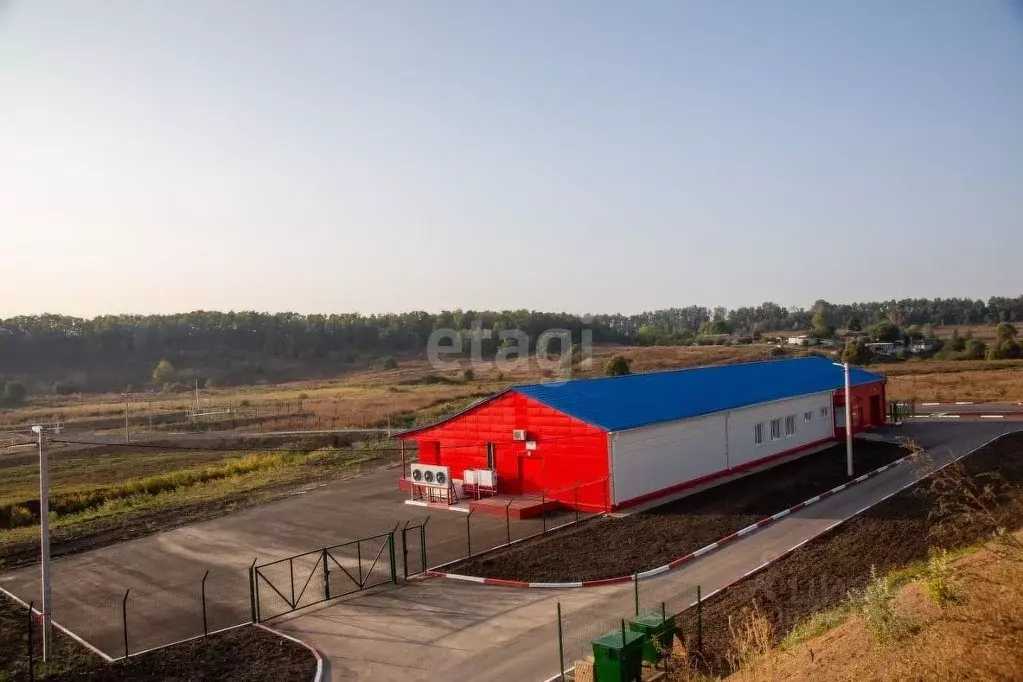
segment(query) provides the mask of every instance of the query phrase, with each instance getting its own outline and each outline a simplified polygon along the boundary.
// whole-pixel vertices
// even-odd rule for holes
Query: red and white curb
[[[113,662],[115,659],[88,642],[78,635],[51,618],[51,625],[107,662]],[[1,593],[26,609],[29,609],[29,604],[4,588],[0,587],[0,593]],[[32,610],[38,617],[42,618],[42,612],[33,606]]]
[[[667,572],[705,555],[773,523],[788,515],[810,506],[866,480],[898,466],[910,459],[913,455],[908,455],[860,476],[798,504],[774,514],[664,565],[631,575],[602,579],[571,582],[531,582],[455,574],[437,570],[427,570],[426,575],[482,584],[509,587],[532,588],[568,588],[593,587],[646,579]]]
[[[288,635],[265,625],[255,622],[254,626],[262,629],[275,635],[298,644],[302,646],[311,652],[315,658],[316,662],[316,667],[313,682],[323,682],[324,674],[324,660],[321,654],[315,648],[303,641],[293,636]]]

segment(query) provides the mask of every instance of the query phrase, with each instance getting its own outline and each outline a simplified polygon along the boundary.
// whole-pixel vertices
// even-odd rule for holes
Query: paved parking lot
[[[465,513],[403,505],[406,494],[397,490],[398,469],[391,467],[346,480],[299,491],[286,498],[209,521],[54,560],[52,566],[54,619],[113,657],[124,654],[122,601],[128,589],[129,651],[138,651],[202,633],[201,581],[206,571],[207,625],[211,631],[251,619],[248,568],[255,558],[260,564],[391,530],[430,516],[427,526],[428,565],[463,557],[467,550],[467,519]],[[505,524],[504,520],[474,514],[469,522],[474,553],[503,542],[509,530],[514,539],[539,531],[541,520]],[[37,565],[0,574],[0,586],[27,601],[41,602]],[[423,568],[416,539],[409,561],[412,571]],[[330,579],[335,595],[346,578],[340,571]],[[398,575],[403,575],[400,538],[395,545]],[[299,581],[312,563],[295,563]],[[389,562],[385,551],[375,571],[386,570]],[[308,588],[309,596],[324,588],[313,580]],[[283,590],[280,581],[267,570],[267,575]],[[379,548],[366,544],[363,549],[371,552]]]

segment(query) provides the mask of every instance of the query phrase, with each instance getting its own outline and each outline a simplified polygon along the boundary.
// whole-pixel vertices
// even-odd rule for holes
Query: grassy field
[[[100,545],[109,541],[215,516],[235,508],[269,499],[296,486],[355,475],[365,467],[395,459],[394,445],[386,441],[369,441],[339,448],[302,446],[261,452],[190,449],[170,449],[111,446],[56,449],[51,453],[50,523],[56,551]],[[39,531],[38,468],[34,451],[0,456],[0,553],[10,565],[33,558]]]
[[[899,363],[871,365],[870,369],[889,376],[888,397],[892,399],[907,399],[914,398],[921,401],[947,401],[954,400],[1023,402],[1023,360],[971,361],[953,361],[925,360]]]

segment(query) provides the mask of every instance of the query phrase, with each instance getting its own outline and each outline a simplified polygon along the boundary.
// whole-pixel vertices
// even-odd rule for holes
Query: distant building
[[[922,353],[934,351],[938,349],[938,343],[936,339],[930,338],[920,339],[911,341],[909,348],[910,353]]]
[[[807,335],[800,335],[798,336],[794,336],[788,337],[787,342],[789,345],[800,346],[804,346],[815,345],[816,339],[812,338]]]
[[[894,356],[905,349],[904,345],[902,341],[896,341],[892,342],[879,342],[867,343],[866,346],[870,351],[876,355]]]

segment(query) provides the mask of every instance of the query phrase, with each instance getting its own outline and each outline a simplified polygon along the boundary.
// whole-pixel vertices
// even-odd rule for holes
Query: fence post
[[[471,548],[471,518],[473,511],[471,508],[466,517],[467,525],[467,558],[471,559],[472,555]]]
[[[206,595],[205,586],[207,578],[208,578],[209,570],[207,569],[201,582],[202,619],[203,621],[203,632],[204,636],[208,636],[207,608],[206,601]]]
[[[559,655],[559,675],[562,682],[565,680],[564,673],[565,668],[564,661],[563,631],[562,626],[561,604],[560,600],[557,604],[557,619],[558,633]]]
[[[701,586],[697,584],[697,651],[702,652],[702,607]]]
[[[426,526],[430,518],[428,515],[420,527],[421,539],[421,550],[423,571],[426,571],[428,567],[427,562],[427,545]]]
[[[321,556],[321,560],[323,565],[323,576],[325,600],[330,600],[329,579],[329,569],[327,563],[327,549],[323,548]]]
[[[403,577],[407,582],[408,574],[408,560],[407,537],[407,529],[410,522],[411,521],[407,520],[401,531],[403,556]],[[393,550],[393,543],[392,548]]]
[[[505,507],[506,515],[506,541],[509,545],[511,543],[510,522],[510,506],[515,499],[511,497]]]
[[[394,543],[395,539],[395,531],[393,530],[388,534],[390,560],[391,578],[392,584],[397,584],[396,559]]]
[[[542,527],[542,533],[545,534],[547,529],[546,518],[546,495],[547,491],[543,490],[541,492],[541,505]]]
[[[34,621],[33,614],[33,608],[34,602],[30,602],[28,610],[28,630],[27,634],[28,654],[28,679],[31,681],[35,679],[34,672],[33,630]]]
[[[289,557],[289,571],[291,590],[291,605],[292,609],[296,609],[297,605],[295,593],[295,585],[293,567],[293,557]]]
[[[127,588],[122,603],[122,617],[123,623],[124,645],[124,660],[127,661],[129,654],[129,649],[128,630],[126,606],[130,590]]]
[[[640,603],[639,596],[639,583],[638,572],[633,575],[634,591],[634,607],[635,613],[634,615],[638,616],[639,614]]]
[[[358,582],[360,589],[362,588],[364,583],[362,562],[361,559],[361,539],[357,540],[356,539],[357,553],[358,576],[359,576]]]
[[[257,589],[255,567],[258,557],[254,558],[249,568],[250,598],[251,621],[254,623],[258,622],[256,594]]]

